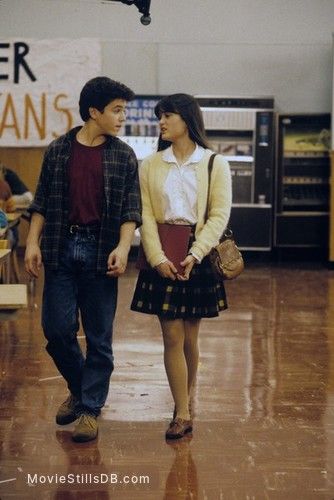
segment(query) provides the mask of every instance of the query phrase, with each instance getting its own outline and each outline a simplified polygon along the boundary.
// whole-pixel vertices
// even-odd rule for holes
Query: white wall
[[[103,0],[0,0],[0,28],[1,38],[11,37],[40,38],[60,38],[97,37],[103,41],[103,73],[130,85],[138,93],[169,93],[181,91],[197,94],[234,95],[274,95],[277,109],[283,112],[329,112],[331,108],[332,64],[332,33],[334,26],[334,0],[230,0],[151,0],[152,24],[147,27],[142,26],[139,20],[140,15],[135,7]]]

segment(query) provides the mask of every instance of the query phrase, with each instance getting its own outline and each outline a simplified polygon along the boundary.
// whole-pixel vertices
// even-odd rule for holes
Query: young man
[[[126,103],[134,98],[133,92],[124,85],[105,77],[97,77],[86,83],[81,92],[79,104],[81,117],[85,123],[53,141],[46,151],[34,200],[30,208],[32,218],[26,246],[25,263],[26,270],[31,277],[37,278],[43,261],[45,273],[42,314],[42,324],[47,343],[46,348],[68,385],[70,395],[60,407],[56,416],[56,422],[62,426],[78,419],[72,437],[74,441],[88,441],[96,438],[98,431],[97,418],[108,394],[110,376],[113,370],[112,329],[117,299],[117,278],[124,273],[135,228],[141,224],[141,206],[136,157],[132,149],[116,137],[125,120]],[[77,340],[79,325],[79,310],[86,339],[86,358],[82,353]]]

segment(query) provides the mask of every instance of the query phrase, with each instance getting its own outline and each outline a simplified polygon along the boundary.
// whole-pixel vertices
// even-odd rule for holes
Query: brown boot
[[[56,416],[56,423],[59,425],[66,425],[75,421],[78,417],[76,409],[76,406],[78,402],[77,398],[71,394],[70,394],[66,400],[62,403],[58,409]]]
[[[186,434],[192,431],[192,420],[185,420],[178,417],[176,417],[170,424],[168,429],[167,430],[165,435],[167,440],[168,439],[180,439]]]
[[[80,442],[85,442],[93,440],[97,437],[98,433],[98,428],[97,417],[88,413],[81,413],[80,417],[72,434],[73,441]]]

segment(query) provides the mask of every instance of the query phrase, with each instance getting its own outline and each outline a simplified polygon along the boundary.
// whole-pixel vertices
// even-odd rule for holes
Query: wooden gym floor
[[[164,433],[172,414],[173,406],[163,366],[161,338],[157,318],[130,312],[129,306],[137,273],[132,262],[119,284],[119,301],[114,338],[115,370],[112,376],[108,400],[100,418],[100,430],[97,442],[76,444],[71,441],[71,425],[59,428],[54,421],[55,410],[67,395],[65,384],[45,351],[40,319],[42,280],[37,281],[35,296],[30,296],[28,309],[20,312],[17,319],[0,322],[0,362],[1,386],[0,429],[1,433],[0,464],[0,499],[120,499],[153,500],[196,499],[217,500],[269,499],[300,500],[334,498],[334,273],[319,265],[251,264],[237,280],[226,284],[230,308],[216,319],[202,321],[200,340],[201,358],[195,394],[194,434],[172,444],[165,442]]]

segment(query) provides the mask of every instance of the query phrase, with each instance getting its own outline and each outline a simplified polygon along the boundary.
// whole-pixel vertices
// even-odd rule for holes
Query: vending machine
[[[310,114],[278,114],[277,136],[277,168],[276,195],[274,227],[274,246],[279,248],[288,247],[321,248],[326,249],[328,245],[329,229],[329,202],[330,160],[329,156],[330,144],[330,114],[314,113]]]
[[[229,162],[232,176],[233,201],[230,224],[239,247],[244,250],[259,251],[270,251],[272,247],[273,191],[274,169],[274,99],[270,97],[228,97],[196,96],[203,113],[205,127],[212,149],[224,155]]]

